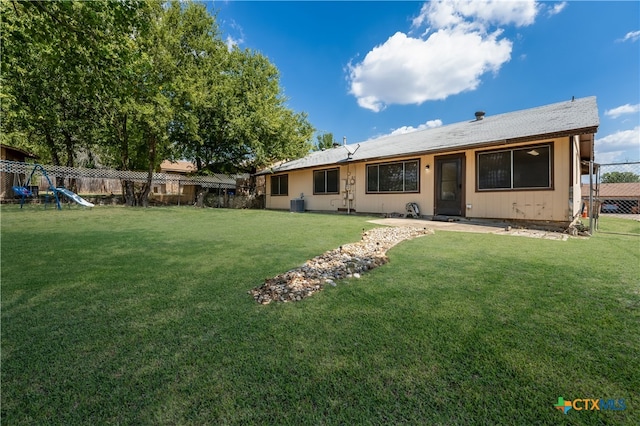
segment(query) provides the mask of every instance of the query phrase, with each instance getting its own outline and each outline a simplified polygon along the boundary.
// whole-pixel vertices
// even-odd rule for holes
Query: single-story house
[[[162,175],[162,179],[154,182],[152,190],[153,197],[157,200],[163,202],[179,198],[183,202],[194,202],[197,196],[196,191],[197,187],[203,187],[208,188],[210,193],[223,196],[232,195],[243,192],[249,177],[247,174],[241,174],[229,175],[221,173],[216,173],[204,176],[198,176],[192,175],[198,170],[194,163],[182,160],[173,162],[166,160],[160,164],[159,170]]]
[[[181,194],[190,199],[194,199],[194,185],[185,186],[181,186],[178,179],[162,183],[154,183],[152,190],[153,194]],[[186,161],[179,161],[173,162],[168,160],[164,160],[159,167],[161,173],[168,173],[174,175],[179,175],[184,176],[196,172],[197,168],[192,162]]]
[[[311,153],[303,158],[285,162],[259,172],[267,176],[266,209],[291,209],[313,211],[338,211],[377,214],[405,213],[407,203],[417,203],[421,217],[431,218],[441,216],[552,223],[563,226],[572,223],[581,213],[581,175],[590,173],[588,165],[593,156],[594,138],[599,125],[596,97],[588,97],[492,116],[478,111],[471,120],[415,132],[388,136],[351,145],[338,145],[333,148]]]

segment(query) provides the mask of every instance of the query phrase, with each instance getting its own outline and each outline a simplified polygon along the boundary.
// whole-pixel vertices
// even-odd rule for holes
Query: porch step
[[[461,217],[457,216],[437,215],[435,215],[430,219],[434,221],[449,222],[459,222],[461,219]]]

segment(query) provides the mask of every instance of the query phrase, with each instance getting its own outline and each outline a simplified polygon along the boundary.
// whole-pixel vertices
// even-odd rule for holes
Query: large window
[[[326,170],[322,170],[314,171],[313,175],[314,187],[314,194],[335,194],[339,192],[339,169],[328,169]]]
[[[287,173],[282,175],[275,175],[271,176],[271,195],[273,196],[288,195],[288,177]]]
[[[410,192],[419,192],[419,160],[408,160],[406,161],[367,165],[367,193],[387,193]]]
[[[477,190],[541,189],[547,189],[552,188],[552,144],[548,144],[512,149],[477,153]]]

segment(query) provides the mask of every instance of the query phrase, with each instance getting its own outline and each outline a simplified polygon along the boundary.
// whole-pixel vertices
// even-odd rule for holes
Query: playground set
[[[57,209],[61,210],[60,196],[64,196],[68,199],[84,207],[94,207],[94,205],[68,189],[64,187],[56,187],[52,182],[45,170],[41,165],[35,164],[29,176],[24,183],[14,181],[14,185],[12,189],[16,195],[20,197],[20,208],[22,208],[26,199],[31,197],[38,196],[38,192],[37,187],[31,188],[28,186],[37,170],[39,171],[49,184],[48,191],[45,195],[45,209],[49,202],[49,198],[54,197]],[[20,179],[16,173],[14,179]]]

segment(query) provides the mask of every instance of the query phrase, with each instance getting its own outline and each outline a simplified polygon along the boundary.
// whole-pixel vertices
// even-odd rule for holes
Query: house
[[[193,185],[181,186],[179,179],[162,182],[154,182],[152,190],[152,193],[161,195],[164,194],[180,194],[189,200],[192,200],[195,196],[195,188]],[[168,160],[164,160],[159,167],[161,173],[165,173],[184,176],[197,171],[196,165],[188,161],[180,161],[172,162]]]
[[[1,187],[0,185],[0,200],[10,199],[14,199],[14,193],[11,186],[20,186],[26,184],[25,180],[27,176],[21,173],[17,173],[2,171],[0,174]],[[9,146],[4,144],[0,144],[0,159],[3,160],[23,163],[27,158],[36,159],[36,155],[19,148]]]
[[[152,191],[152,198],[156,201],[163,203],[183,202],[190,203],[195,202],[198,195],[196,192],[198,187],[207,188],[209,193],[224,197],[242,192],[245,184],[249,176],[245,174],[228,175],[221,173],[216,173],[204,176],[198,176],[193,174],[198,170],[194,163],[182,160],[173,162],[166,160],[161,163],[158,178],[154,180]]]
[[[429,218],[442,216],[552,223],[563,226],[570,224],[581,214],[581,174],[588,174],[588,165],[593,155],[594,137],[599,125],[596,97],[588,97],[494,116],[479,112],[471,120],[411,133],[387,136],[353,145],[344,145],[312,153],[303,158],[281,163],[259,173],[267,176],[266,208],[286,210],[303,204],[302,210],[380,214],[405,213],[407,203],[417,203],[421,216]]]

